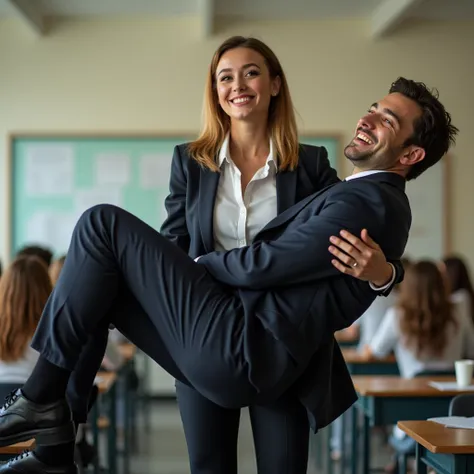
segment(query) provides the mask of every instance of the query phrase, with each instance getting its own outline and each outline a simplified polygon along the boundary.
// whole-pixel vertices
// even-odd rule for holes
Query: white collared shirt
[[[276,183],[277,163],[273,144],[270,139],[270,152],[264,166],[257,171],[248,184],[242,197],[241,182],[241,173],[230,157],[229,146],[230,138],[228,134],[220,150],[218,163],[221,171],[215,202],[213,218],[214,241],[216,251],[228,250],[249,245],[260,230],[269,222],[277,216],[277,196]]]
[[[346,177],[345,181],[347,181],[353,179],[360,178],[374,174],[385,172],[388,172],[384,170],[366,170]]]

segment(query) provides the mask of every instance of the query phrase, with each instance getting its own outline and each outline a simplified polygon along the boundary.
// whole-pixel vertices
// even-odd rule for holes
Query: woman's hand
[[[336,258],[332,260],[332,264],[342,273],[346,274],[365,281],[369,281],[376,287],[382,287],[391,281],[394,269],[392,265],[388,263],[383,252],[378,244],[371,239],[366,229],[362,229],[360,239],[352,234],[344,230],[340,232],[341,237],[333,236],[330,238],[331,244],[329,250]]]

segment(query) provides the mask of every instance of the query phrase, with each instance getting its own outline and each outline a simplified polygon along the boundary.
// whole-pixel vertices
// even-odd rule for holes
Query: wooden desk
[[[371,357],[369,358],[355,349],[353,348],[343,348],[342,353],[345,361],[351,375],[399,375],[398,365],[395,357],[393,354],[381,359]]]
[[[4,447],[0,448],[0,461],[6,461],[12,457],[20,454],[26,450],[32,450],[35,445],[34,439]]]
[[[352,378],[356,391],[360,396],[395,397],[436,397],[441,396],[451,398],[461,393],[472,393],[472,391],[452,390],[439,390],[429,385],[429,381],[447,381],[452,382],[456,380],[451,376],[430,376],[418,377],[411,379],[405,379],[400,377],[382,376],[355,376]]]
[[[447,416],[450,401],[454,396],[464,392],[460,390],[450,391],[441,391],[428,385],[428,381],[454,381],[454,377],[446,376],[430,376],[407,379],[391,376],[353,376],[353,382],[359,397],[356,407],[364,415],[363,442],[363,472],[369,472],[370,447],[369,440],[370,426],[383,426],[397,423],[399,419],[412,420],[425,419],[440,416]],[[353,417],[352,426],[352,438],[357,441],[357,426],[355,417]],[[352,453],[354,459],[357,455],[357,447],[353,445]],[[358,462],[355,458],[353,465]],[[353,467],[353,474],[357,469]]]
[[[443,474],[472,474],[474,471],[474,430],[447,428],[440,424],[428,421],[399,421],[398,427],[417,442],[417,474],[426,474],[428,467],[432,468]]]

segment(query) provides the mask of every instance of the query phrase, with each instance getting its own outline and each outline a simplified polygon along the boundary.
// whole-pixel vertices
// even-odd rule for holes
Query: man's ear
[[[400,160],[400,163],[406,166],[412,166],[417,163],[422,161],[425,157],[425,151],[422,147],[412,146],[404,153]]]

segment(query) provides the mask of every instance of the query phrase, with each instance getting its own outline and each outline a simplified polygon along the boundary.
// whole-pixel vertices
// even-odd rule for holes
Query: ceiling
[[[0,0],[0,17],[19,16],[28,21],[38,33],[42,34],[44,19],[48,17],[108,17],[129,15],[138,16],[156,15],[161,17],[202,15],[205,23],[209,25],[210,33],[218,27],[218,20],[223,17],[233,18],[237,17],[242,20],[306,19],[367,19],[371,21],[374,36],[385,34],[402,21],[411,18],[430,20],[474,20],[474,0],[290,0],[131,0]]]
[[[247,19],[302,19],[364,18],[371,15],[377,7],[386,2],[408,3],[404,0],[260,0],[240,0],[236,1],[222,0],[213,0],[215,12],[219,15],[237,16]],[[199,13],[201,0],[27,0],[23,0],[18,3],[31,3],[39,6],[42,12],[47,15],[58,16],[88,16],[147,15],[153,14],[162,16],[193,15]],[[460,19],[474,19],[474,0],[425,0],[418,3],[409,15],[420,18],[455,20]],[[0,0],[0,16],[14,14],[10,0]]]

